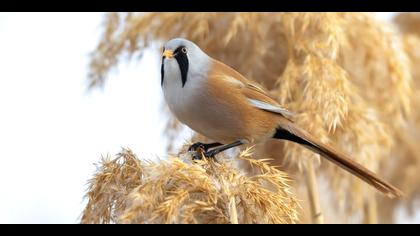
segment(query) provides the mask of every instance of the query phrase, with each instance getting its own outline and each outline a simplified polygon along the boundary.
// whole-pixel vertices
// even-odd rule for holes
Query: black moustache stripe
[[[187,80],[187,76],[189,67],[189,63],[188,58],[186,53],[181,52],[181,50],[183,46],[179,46],[174,52],[174,56],[179,66],[181,74],[182,86],[183,87],[184,87]],[[161,72],[161,86],[163,86],[164,78],[164,64],[165,56],[162,57]]]
[[[163,86],[164,78],[164,61],[165,57],[162,57],[161,72],[161,86]]]
[[[189,63],[187,55],[181,52],[175,54],[175,58],[177,61],[180,69],[182,82],[182,86],[183,88],[187,80],[187,76],[189,65]]]

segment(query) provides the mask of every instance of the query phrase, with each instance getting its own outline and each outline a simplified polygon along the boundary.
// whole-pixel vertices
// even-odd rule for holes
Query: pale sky
[[[104,89],[86,93],[86,78],[89,59],[88,54],[95,48],[102,33],[101,25],[103,13],[0,13],[0,207],[0,223],[77,223],[85,204],[82,200],[86,187],[86,183],[96,169],[93,164],[99,161],[101,156],[108,153],[113,155],[120,151],[122,147],[129,147],[143,158],[165,157],[165,140],[163,132],[165,118],[161,109],[162,95],[160,88],[160,74],[159,56],[147,51],[142,60],[123,63],[112,73]],[[411,222],[402,215],[401,222]],[[382,16],[389,19],[389,13]]]

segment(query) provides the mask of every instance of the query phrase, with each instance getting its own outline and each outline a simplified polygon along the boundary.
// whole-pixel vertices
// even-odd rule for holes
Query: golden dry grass
[[[411,214],[415,211],[416,207],[415,202],[419,200],[420,196],[420,148],[418,144],[420,143],[420,66],[420,30],[420,21],[420,14],[410,13],[400,13],[395,19],[398,28],[404,33],[403,37],[404,49],[408,56],[410,61],[409,65],[413,79],[413,87],[414,91],[412,101],[412,113],[406,124],[399,133],[395,136],[396,147],[393,151],[393,155],[396,160],[389,162],[383,164],[383,173],[387,173],[391,181],[399,186],[405,192],[407,197],[401,201],[380,198],[380,205],[385,207],[379,208],[381,217],[383,222],[393,222],[395,209],[402,205]]]
[[[420,189],[418,170],[418,150],[414,148],[419,141],[418,108],[420,103],[418,96],[419,73],[418,64],[419,37],[407,34],[418,34],[418,15],[410,14],[397,17],[398,29],[391,24],[377,20],[372,13],[136,13],[108,13],[104,23],[104,36],[92,56],[89,82],[92,87],[103,85],[110,70],[116,66],[124,56],[129,56],[150,46],[158,51],[161,43],[174,37],[185,37],[195,42],[211,56],[231,66],[247,77],[261,83],[283,105],[297,114],[296,122],[325,142],[330,143],[348,153],[359,162],[399,186],[409,194],[409,198],[416,196],[414,189]],[[364,214],[364,208],[372,202],[372,190],[357,179],[329,164],[319,162],[321,173],[334,191],[326,191],[320,194],[335,199],[329,203],[333,215],[345,211],[347,215]],[[297,145],[287,142],[274,141],[258,145],[253,157],[269,157],[275,159],[275,163],[287,167],[287,171],[296,177],[295,186],[306,186],[304,179],[299,177],[309,158],[319,158],[315,154]],[[168,133],[171,140],[176,139],[180,125],[173,117],[168,123]],[[196,134],[193,140],[205,141],[204,137]],[[414,171],[402,173],[401,168],[408,168]],[[389,207],[392,213],[395,208]]]
[[[103,158],[95,175],[89,182],[88,191],[86,195],[88,202],[81,219],[81,223],[294,223],[298,221],[298,202],[290,191],[290,181],[286,174],[269,165],[265,160],[257,160],[250,158],[251,149],[244,150],[236,157],[252,165],[260,173],[256,175],[250,175],[237,168],[234,161],[220,156],[217,162],[205,159],[192,163],[190,154],[179,154],[179,158],[174,156],[158,162],[142,161],[135,156],[130,150],[124,149],[115,159]]]

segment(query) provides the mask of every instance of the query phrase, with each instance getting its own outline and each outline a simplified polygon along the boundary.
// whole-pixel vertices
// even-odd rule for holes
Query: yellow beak
[[[173,51],[171,50],[166,50],[163,52],[163,56],[167,58],[172,58],[173,56]]]

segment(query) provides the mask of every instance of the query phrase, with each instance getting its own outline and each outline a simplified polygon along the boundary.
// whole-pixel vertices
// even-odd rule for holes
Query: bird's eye
[[[184,48],[181,48],[181,52],[185,54],[187,53],[187,51],[186,47],[182,47]]]

